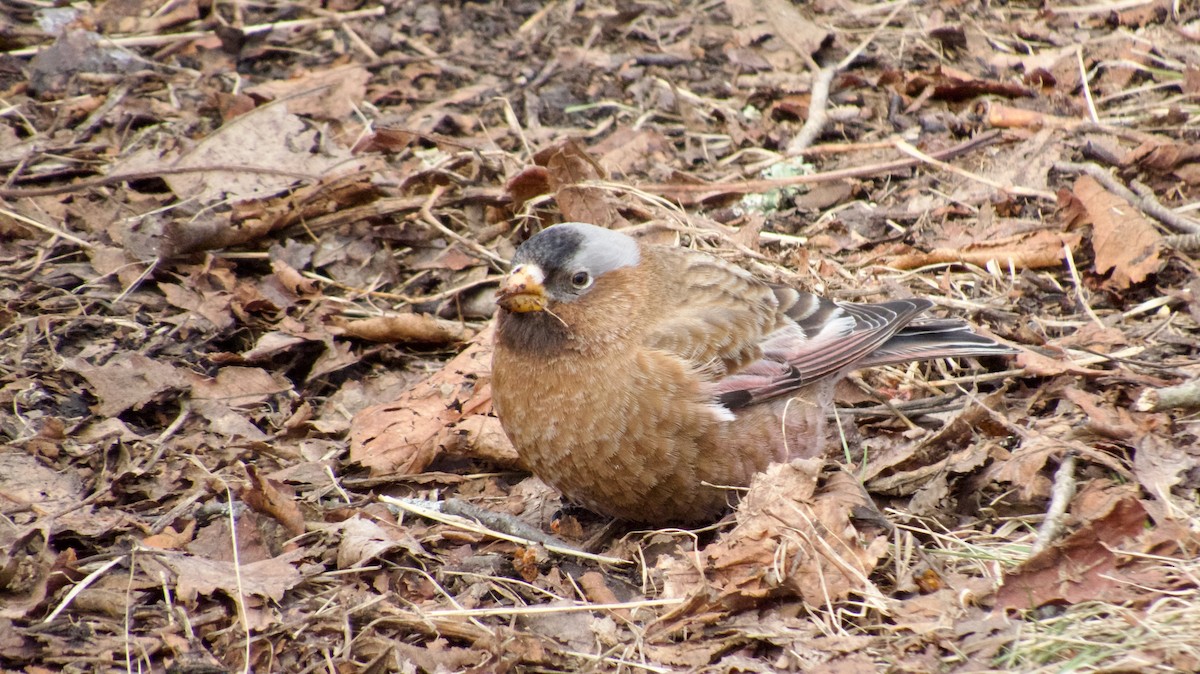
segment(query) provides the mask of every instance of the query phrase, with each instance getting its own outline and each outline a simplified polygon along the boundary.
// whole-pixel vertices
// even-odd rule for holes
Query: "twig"
[[[1052,15],[1097,14],[1107,14],[1152,4],[1155,0],[1122,0],[1115,2],[1103,2],[1095,4],[1071,7],[1050,6],[1045,8]]]
[[[1191,234],[1200,234],[1200,222],[1175,212],[1160,203],[1150,187],[1134,179],[1130,184],[1131,189],[1138,195],[1139,200],[1134,203],[1147,213],[1155,217],[1171,228]]]
[[[1195,409],[1200,408],[1200,378],[1175,386],[1144,390],[1136,402],[1134,406],[1137,411],[1148,412],[1155,412],[1173,409]]]
[[[439,185],[434,187],[419,210],[422,221],[433,227],[447,237],[457,242],[461,245],[474,252],[481,257],[495,263],[501,269],[507,269],[508,261],[471,239],[461,235],[442,224],[432,212],[432,208],[446,190],[446,186]]]
[[[471,519],[494,531],[498,531],[530,540],[544,546],[548,545],[574,549],[571,545],[507,514],[488,510],[477,506],[458,498],[449,498],[441,503],[441,512]]]
[[[1076,47],[1075,53],[1080,73],[1081,80],[1081,84],[1087,105],[1088,112],[1092,122],[1097,124],[1100,122],[1092,95],[1087,77],[1087,71],[1082,56],[1082,45]]]
[[[53,226],[44,224],[14,211],[0,207],[0,215],[5,215],[13,219],[50,234],[55,237],[63,239],[89,250],[95,247],[93,244],[70,233],[54,228]],[[3,190],[0,190],[0,197],[3,197]]]
[[[1067,263],[1070,274],[1076,290],[1077,299],[1087,315],[1093,320],[1098,327],[1104,328],[1107,327],[1090,306],[1090,304],[1085,294],[1083,283],[1077,269],[1069,244],[1063,244],[1064,258]]]
[[[1186,253],[1192,253],[1200,251],[1200,233],[1192,234],[1167,236],[1162,239],[1163,244],[1178,251]]]
[[[1119,182],[1106,170],[1094,163],[1057,162],[1052,166],[1056,171],[1075,174],[1082,173],[1091,177],[1101,184],[1106,190],[1115,194],[1172,229],[1187,234],[1200,234],[1200,222],[1174,212],[1159,202],[1148,187],[1136,182],[1132,183],[1137,194]]]
[[[1020,186],[1004,185],[993,180],[952,165],[925,154],[907,142],[901,139],[895,139],[894,146],[899,150],[923,162],[969,179],[989,186],[1001,191],[1021,196],[1033,197],[1053,202],[1057,200],[1056,195],[1050,192]]]
[[[789,143],[786,150],[788,156],[802,155],[816,140],[825,127],[828,116],[827,111],[829,94],[834,77],[853,63],[861,53],[909,2],[899,2],[886,17],[844,58],[835,65],[817,70],[813,77],[808,115],[804,125],[796,136]]]
[[[1038,534],[1030,550],[1030,558],[1044,550],[1061,535],[1065,522],[1067,509],[1076,491],[1076,480],[1075,476],[1076,454],[1072,451],[1068,451],[1056,472],[1051,494],[1051,500],[1044,521],[1039,529]]]
[[[618,558],[593,554],[554,544],[546,544],[486,528],[464,517],[442,513],[434,508],[441,507],[435,502],[400,499],[381,495],[380,501],[384,503],[432,520],[455,526],[467,531],[527,546],[540,545],[549,551],[566,556],[570,556],[606,564],[627,565],[630,561]]]
[[[49,615],[40,622],[46,624],[53,622],[73,601],[77,596],[114,566],[128,559],[124,554],[110,560],[90,573],[72,588]]]
[[[270,32],[279,29],[288,29],[343,22],[350,20],[383,16],[386,10],[383,6],[314,18],[291,20],[246,26],[240,30],[247,36]],[[122,47],[161,46],[178,42],[211,37],[216,35],[215,31],[189,31],[179,33],[142,36],[131,36],[105,39],[105,43]],[[0,53],[15,57],[33,56],[40,51],[43,47],[29,47]]]
[[[59,195],[122,182],[155,179],[163,176],[196,173],[230,172],[239,173],[254,173],[290,177],[300,180],[316,180],[318,176],[289,170],[252,166],[245,166],[217,164],[191,167],[163,167],[150,171],[115,174],[81,181],[61,186],[42,188],[10,188],[0,187],[0,198],[17,199],[21,198]]]
[[[443,609],[424,611],[420,615],[436,617],[467,616],[505,616],[558,614],[584,612],[625,610],[650,607],[677,606],[687,600],[683,597],[651,599],[604,604],[548,605],[462,609]]]
[[[789,143],[786,149],[786,155],[793,156],[802,154],[804,150],[813,144],[825,126],[828,115],[826,110],[829,92],[834,77],[840,70],[840,63],[836,66],[823,68],[817,71],[813,78],[808,115],[804,125],[796,136]]]
[[[911,158],[820,173],[777,178],[715,183],[662,183],[638,186],[643,191],[659,194],[742,194],[768,191],[773,189],[803,184],[816,184],[871,176],[917,166],[922,161]],[[999,130],[991,130],[957,145],[928,155],[932,159],[944,160],[951,159],[989,145],[999,139],[1003,133]]]
[[[367,289],[340,282],[314,272],[305,271],[300,273],[306,278],[334,287],[353,292],[361,296],[399,301],[408,304],[417,304],[440,301],[476,287],[499,282],[505,277],[501,275],[491,275],[481,279],[472,280],[464,283],[430,295],[414,296],[405,294]]]

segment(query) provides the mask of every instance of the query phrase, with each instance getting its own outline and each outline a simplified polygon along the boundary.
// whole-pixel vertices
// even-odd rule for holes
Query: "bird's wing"
[[[726,408],[735,409],[785,395],[814,382],[866,365],[933,356],[912,354],[904,347],[882,354],[888,357],[876,359],[875,355],[919,315],[933,304],[923,299],[895,300],[878,304],[860,304],[836,302],[809,293],[777,293],[785,303],[781,308],[792,321],[767,336],[761,345],[762,357],[745,368],[725,377],[716,383],[718,399]]]
[[[654,308],[656,315],[653,329],[647,334],[643,342],[648,348],[667,351],[681,357],[714,378],[736,371],[760,358],[763,340],[787,320],[781,311],[781,300],[773,287],[740,268],[723,260],[683,248],[647,247],[644,263],[653,265],[656,282],[665,289],[662,305]]]

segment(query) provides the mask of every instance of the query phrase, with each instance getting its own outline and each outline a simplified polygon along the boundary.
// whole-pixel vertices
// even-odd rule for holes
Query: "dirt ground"
[[[566,0],[247,2],[116,0],[75,3],[0,0],[0,561],[0,668],[28,672],[501,672],[505,671],[740,672],[1197,671],[1200,667],[1200,281],[1200,9],[1195,2],[852,2],[848,0]],[[758,478],[727,518],[701,530],[639,530],[572,507],[524,470],[491,411],[489,368],[495,289],[516,246],[541,227],[578,219],[716,253],[765,278],[853,301],[917,295],[1022,350],[1013,359],[943,361],[865,370],[840,388],[826,460],[777,465]]]

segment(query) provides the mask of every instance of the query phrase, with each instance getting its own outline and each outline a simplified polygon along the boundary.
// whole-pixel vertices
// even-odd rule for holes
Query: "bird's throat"
[[[516,352],[547,357],[557,354],[565,349],[570,338],[567,326],[558,318],[545,311],[514,313],[502,310],[499,315],[497,329],[497,339],[501,346]]]

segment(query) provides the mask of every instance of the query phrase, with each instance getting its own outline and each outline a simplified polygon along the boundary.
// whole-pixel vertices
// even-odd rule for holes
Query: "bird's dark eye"
[[[589,274],[585,271],[577,271],[571,278],[572,285],[578,289],[582,289],[588,287],[591,283],[592,280]]]

